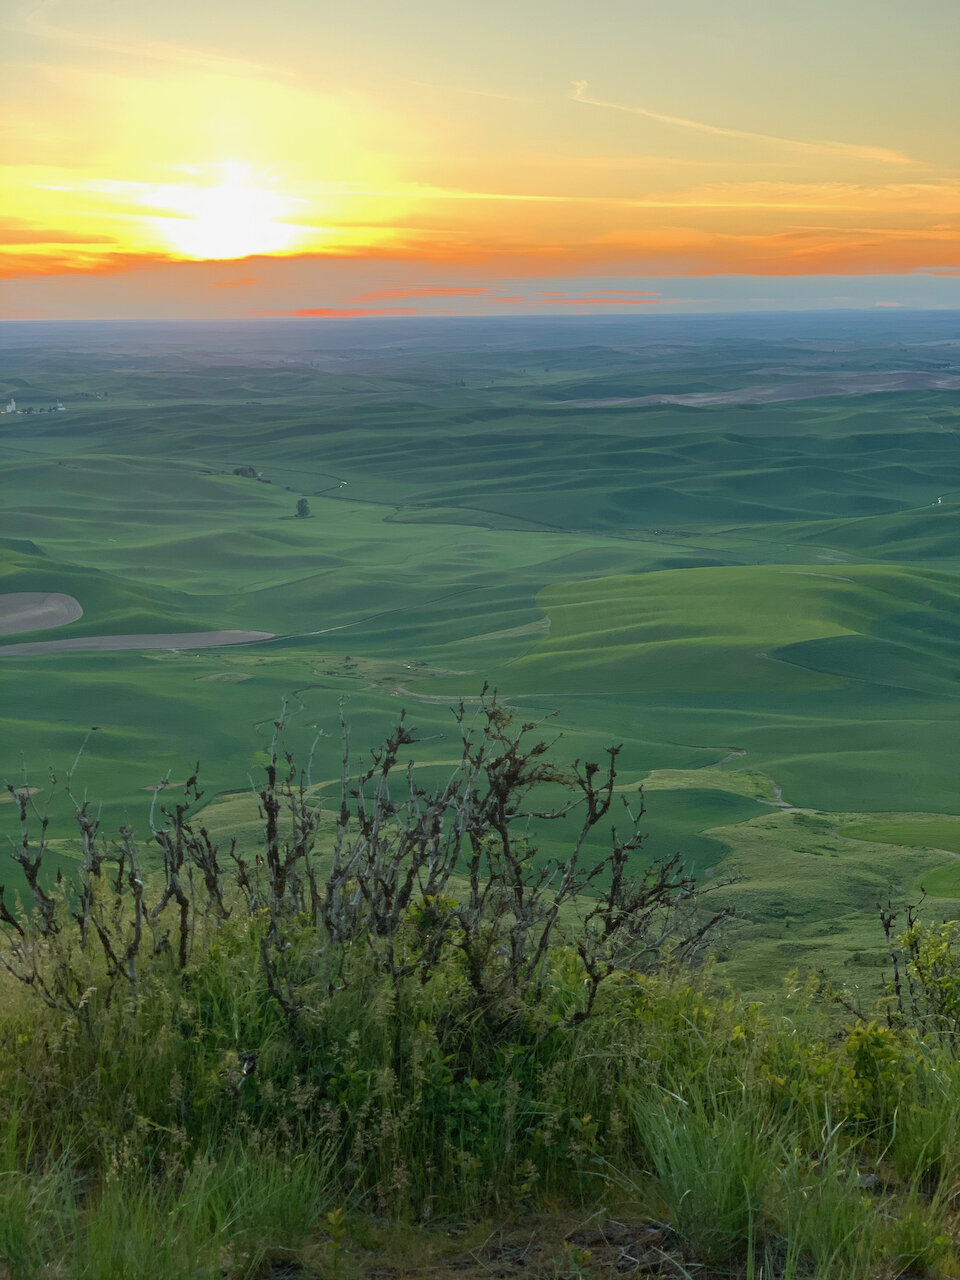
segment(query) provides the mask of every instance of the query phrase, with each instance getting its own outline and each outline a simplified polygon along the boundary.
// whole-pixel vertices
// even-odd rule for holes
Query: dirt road
[[[0,656],[18,656],[89,651],[145,650],[152,649],[176,650],[247,644],[274,638],[273,633],[254,631],[223,630],[203,632],[81,637],[72,639],[26,642],[0,646]]]

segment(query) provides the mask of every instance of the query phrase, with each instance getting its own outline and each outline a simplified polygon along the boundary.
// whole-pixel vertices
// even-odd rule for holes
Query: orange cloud
[[[13,279],[35,277],[57,277],[80,274],[114,275],[141,268],[175,263],[178,259],[164,254],[89,252],[76,251],[38,254],[6,252],[0,244],[0,279]]]
[[[213,287],[217,289],[236,289],[249,287],[257,284],[257,277],[247,276],[231,280],[213,281]]]
[[[411,231],[389,244],[351,245],[316,253],[248,257],[234,262],[262,274],[270,263],[302,263],[413,264],[433,272],[470,273],[485,280],[591,275],[659,277],[733,275],[765,276],[949,274],[960,270],[960,231],[948,225],[921,230],[896,228],[797,226],[766,232],[710,230],[689,226],[612,227],[593,237],[569,235],[552,242],[524,238],[501,244],[467,234],[430,237]],[[53,277],[75,274],[112,275],[185,263],[166,253],[113,253],[85,246],[41,253],[0,250],[0,278]],[[337,302],[386,301],[405,298],[485,297],[490,285],[456,286],[393,286],[331,299]],[[614,295],[603,293],[603,302],[615,303]],[[215,264],[222,279],[224,263]]]
[[[570,246],[563,254],[544,247],[518,249],[515,254],[491,255],[491,261],[503,263],[499,274],[526,275],[561,274],[557,264],[563,263],[562,275],[599,274],[654,277],[669,276],[708,277],[718,275],[784,276],[837,275],[894,275],[931,269],[931,261],[938,264],[933,274],[960,269],[960,231],[945,228],[913,235],[908,229],[893,235],[856,228],[795,228],[765,233],[709,231],[687,226],[650,228],[642,231],[612,231],[590,244]]]
[[[113,236],[73,232],[67,230],[12,227],[8,226],[0,228],[0,246],[15,245],[35,245],[39,246],[54,245],[118,245],[116,240]]]

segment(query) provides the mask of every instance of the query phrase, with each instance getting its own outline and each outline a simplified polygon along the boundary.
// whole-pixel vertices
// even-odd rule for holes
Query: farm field
[[[758,988],[799,963],[870,978],[876,900],[928,890],[936,911],[960,911],[960,399],[960,340],[951,313],[836,314],[639,320],[293,322],[173,325],[7,325],[0,398],[25,409],[62,401],[67,411],[0,416],[0,778],[36,787],[60,841],[70,834],[64,776],[78,755],[73,788],[99,800],[106,832],[128,821],[142,834],[158,780],[180,786],[199,759],[211,826],[235,835],[258,821],[249,789],[284,707],[289,747],[310,766],[318,802],[337,791],[341,699],[357,750],[376,742],[404,705],[421,738],[413,754],[426,777],[439,777],[459,752],[449,705],[490,683],[526,717],[554,714],[562,754],[587,758],[620,741],[623,787],[645,783],[650,856],[680,851],[704,875],[739,867],[743,938],[730,975]],[[14,834],[15,805],[0,805],[0,834]]]

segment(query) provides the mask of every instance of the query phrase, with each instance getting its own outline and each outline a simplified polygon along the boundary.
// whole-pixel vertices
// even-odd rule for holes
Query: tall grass
[[[960,1067],[950,1038],[927,1040],[905,1018],[837,1021],[808,985],[766,1010],[719,987],[685,942],[705,936],[695,913],[676,930],[673,895],[689,906],[689,882],[656,873],[635,889],[609,887],[563,922],[553,907],[557,891],[523,846],[503,840],[494,859],[477,836],[474,886],[451,853],[444,895],[411,891],[400,907],[393,894],[405,875],[403,831],[383,834],[400,807],[380,788],[380,810],[363,812],[362,868],[343,838],[337,880],[303,877],[305,817],[296,807],[285,846],[265,800],[265,859],[188,901],[187,929],[166,945],[138,884],[124,909],[123,887],[135,866],[127,836],[119,875],[88,885],[72,922],[94,921],[107,939],[73,938],[68,896],[14,922],[10,969],[0,988],[0,1261],[12,1277],[252,1278],[307,1255],[333,1265],[354,1222],[365,1216],[416,1225],[563,1206],[582,1214],[616,1202],[618,1214],[659,1225],[678,1262],[700,1274],[770,1280],[881,1280],[903,1274],[947,1277],[958,1273],[956,1207],[960,1169]],[[195,870],[214,876],[209,850],[182,812],[166,836],[166,883],[190,884],[184,850],[198,849]],[[157,942],[139,953],[132,978],[116,941],[148,935]],[[488,908],[473,915],[452,894],[460,889]],[[642,924],[624,920],[625,903],[650,909]],[[331,916],[330,894],[352,902],[348,913]],[[589,781],[585,803],[602,810],[602,793]],[[348,920],[363,927],[342,928],[331,965],[331,931]],[[417,868],[429,871],[436,827]],[[489,813],[514,812],[501,795]],[[391,857],[388,886],[374,886]]]
[[[958,1064],[906,1040],[880,1061],[900,1100],[890,1112],[860,1056],[863,1027],[839,1035],[831,1019],[809,1007],[762,1013],[713,986],[709,974],[628,975],[601,994],[591,1019],[570,1026],[563,1013],[582,996],[582,975],[563,949],[552,956],[541,1003],[492,1035],[470,1015],[456,968],[404,984],[399,1001],[383,976],[336,996],[303,1034],[294,1037],[270,1004],[253,935],[241,936],[198,957],[185,985],[174,972],[137,1011],[102,1010],[83,1034],[62,1015],[36,1006],[0,1062],[3,1171],[0,1175],[0,1258],[13,1276],[40,1276],[54,1261],[61,1276],[253,1276],[270,1260],[328,1241],[327,1216],[340,1210],[413,1223],[506,1214],[547,1204],[591,1209],[607,1201],[640,1219],[669,1224],[684,1257],[713,1274],[853,1280],[901,1274],[954,1275]]]

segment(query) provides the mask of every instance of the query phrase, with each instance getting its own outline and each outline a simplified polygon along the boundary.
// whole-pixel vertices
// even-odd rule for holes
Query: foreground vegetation
[[[872,1014],[832,998],[816,980],[793,983],[776,1005],[751,1004],[717,984],[705,954],[729,916],[673,862],[645,864],[636,805],[618,811],[617,758],[560,769],[538,732],[486,698],[476,714],[459,711],[462,758],[441,786],[424,786],[402,762],[412,740],[403,722],[363,767],[344,754],[341,808],[327,819],[275,740],[260,791],[261,849],[219,848],[203,824],[196,778],[180,803],[154,811],[146,850],[126,828],[115,843],[102,840],[92,806],[74,797],[81,848],[79,883],[45,879],[46,831],[27,792],[13,789],[23,835],[12,851],[30,892],[31,910],[2,903],[6,984],[0,1028],[0,1257],[10,1277],[241,1277],[483,1274],[586,1277],[610,1274],[848,1279],[958,1274],[960,1169],[960,972],[951,929],[928,930],[912,915],[884,914],[892,981]],[[558,865],[534,857],[533,821],[575,831]],[[589,837],[614,825],[607,854],[588,858]]]

